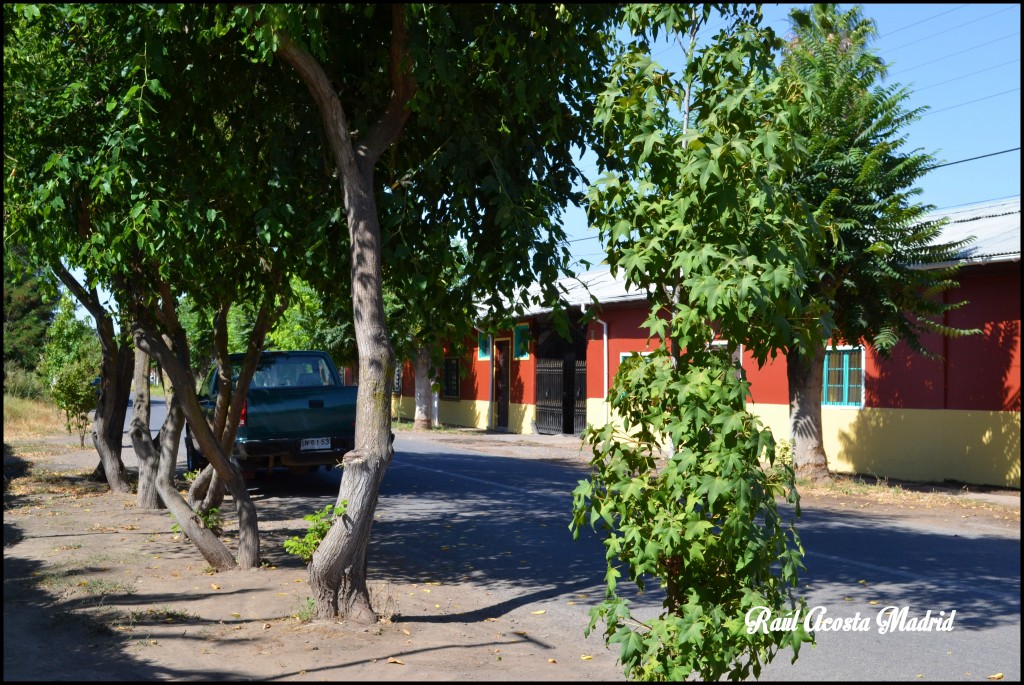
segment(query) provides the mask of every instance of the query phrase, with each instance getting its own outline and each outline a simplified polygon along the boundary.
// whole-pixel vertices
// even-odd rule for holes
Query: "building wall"
[[[932,334],[921,339],[926,348],[945,359],[933,359],[918,355],[902,342],[884,359],[869,345],[865,351],[864,407],[822,407],[825,447],[833,472],[866,474],[917,481],[952,481],[1020,488],[1020,262],[967,267],[958,274],[961,285],[950,301],[966,300],[970,303],[948,315],[947,324],[960,328],[978,328],[983,334],[952,338]],[[749,407],[781,440],[789,437],[787,364],[781,355],[760,367],[746,350],[741,361],[751,386]],[[478,360],[476,338],[468,341],[460,400],[439,403],[442,423],[488,428],[491,362]],[[598,316],[607,323],[608,342],[607,353],[609,385],[616,374],[623,353],[656,349],[658,340],[649,341],[642,324],[647,315],[646,303],[607,305]],[[535,343],[530,343],[530,359],[511,361],[510,432],[534,433],[535,407]],[[594,426],[615,418],[605,402],[603,325],[593,321],[587,326],[587,419]],[[413,416],[411,367],[403,381],[402,413]],[[513,339],[511,330],[493,337]]]
[[[929,358],[915,353],[903,342],[885,359],[869,345],[865,351],[864,408],[822,407],[822,422],[830,469],[837,472],[869,474],[916,481],[951,481],[1020,488],[1020,263],[966,267],[959,273],[960,288],[946,296],[950,302],[968,301],[966,305],[948,314],[946,323],[957,328],[978,328],[982,334],[952,338],[934,334],[921,338],[926,349],[943,358]],[[759,368],[748,355],[744,360],[753,400],[750,408],[782,439],[790,437],[785,359],[779,358]]]

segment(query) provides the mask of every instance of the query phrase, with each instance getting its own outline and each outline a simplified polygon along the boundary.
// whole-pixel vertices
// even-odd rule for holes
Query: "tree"
[[[456,192],[478,216],[476,232],[466,241],[479,269],[492,271],[495,298],[511,294],[517,299],[537,277],[552,289],[559,263],[551,258],[557,251],[560,232],[529,198],[502,192],[504,175],[525,149],[533,148],[532,174],[550,179],[541,189],[551,195],[577,175],[571,160],[572,147],[587,144],[586,127],[578,115],[600,71],[603,33],[612,12],[610,7],[476,6],[397,6],[382,8],[244,6],[230,11],[235,24],[250,28],[247,44],[261,59],[283,61],[300,77],[317,105],[342,194],[349,236],[351,289],[360,378],[355,450],[347,455],[338,499],[349,502],[344,516],[336,521],[308,566],[318,616],[374,620],[366,583],[366,550],[381,480],[393,455],[390,421],[391,386],[395,362],[382,296],[386,238],[382,234],[382,210],[393,188],[437,152],[454,160],[444,171],[452,188],[477,188],[479,192]],[[460,154],[486,136],[507,132],[502,145],[491,150],[491,173],[484,177],[462,178]],[[505,114],[507,125],[494,131],[465,125],[483,111],[492,122],[497,111]],[[429,289],[431,273],[416,273],[415,280]],[[432,239],[437,224],[426,224],[424,234]],[[487,156],[483,147],[472,154]]]
[[[88,242],[88,200],[109,187],[110,177],[89,175],[84,169],[97,161],[93,154],[97,148],[116,155],[120,148],[104,136],[106,123],[114,119],[113,109],[101,106],[112,80],[121,78],[98,69],[95,55],[80,51],[85,25],[75,22],[73,13],[51,6],[42,12],[34,5],[4,5],[4,106],[5,168],[4,236],[5,250],[15,250],[27,261],[29,268],[47,271],[75,297],[94,319],[102,351],[99,394],[93,425],[93,441],[101,459],[95,477],[104,477],[113,491],[130,491],[120,454],[131,379],[132,360],[131,345],[124,326],[118,327],[113,313],[101,302],[95,284],[95,269],[86,269],[86,283],[81,283],[71,274],[71,268],[82,263],[64,247],[63,236],[73,235]],[[107,35],[108,44],[96,52],[124,50],[130,46]],[[62,224],[60,232],[33,231],[59,216]]]
[[[794,35],[786,47],[781,73],[803,92],[810,112],[800,131],[808,152],[793,186],[810,206],[816,221],[832,236],[802,297],[805,303],[817,303],[831,313],[835,328],[822,328],[822,339],[855,343],[869,338],[875,351],[886,357],[900,339],[916,351],[928,355],[921,342],[922,334],[964,335],[971,331],[953,329],[943,324],[945,313],[965,303],[943,303],[942,294],[956,286],[955,267],[935,267],[953,262],[966,243],[937,243],[944,222],[924,218],[935,207],[915,202],[918,181],[935,163],[934,157],[918,149],[906,150],[906,128],[920,117],[923,108],[906,110],[909,90],[897,84],[879,85],[886,74],[885,62],[868,47],[876,34],[875,24],[856,7],[842,13],[833,4],[819,4],[790,13]],[[789,386],[791,430],[795,442],[794,461],[798,475],[815,480],[830,479],[821,426],[822,381],[825,344],[808,349],[792,347],[786,351]]]
[[[16,250],[7,250],[4,256],[4,322],[3,326],[5,379],[8,365],[16,365],[25,370],[34,371],[39,364],[40,354],[48,327],[53,320],[56,306],[56,299],[44,284],[45,272],[25,272],[18,259]]]
[[[761,461],[774,463],[775,439],[744,406],[749,387],[736,371],[730,357],[740,342],[761,362],[783,349],[816,342],[818,312],[808,310],[800,300],[821,237],[804,216],[788,183],[799,150],[792,129],[801,116],[797,94],[774,76],[774,56],[781,42],[759,24],[761,11],[734,5],[632,5],[625,11],[634,38],[620,50],[598,105],[596,123],[603,128],[605,148],[598,162],[606,171],[589,190],[589,217],[600,232],[610,268],[652,299],[645,326],[660,345],[648,358],[633,357],[621,366],[608,397],[621,423],[589,428],[584,437],[594,449],[593,475],[574,490],[574,534],[588,524],[601,532],[606,550],[606,599],[592,610],[587,634],[603,619],[606,642],[620,644],[620,660],[628,677],[648,680],[741,679],[754,675],[784,647],[792,647],[794,660],[802,643],[811,639],[801,625],[789,632],[747,631],[744,615],[766,606],[774,617],[798,615],[806,605],[795,593],[803,550],[795,528],[780,514],[774,497],[786,496],[800,514],[791,468],[762,469]],[[618,589],[622,576],[643,589],[656,579],[665,594],[661,614],[644,622],[634,617]],[[662,35],[679,45],[684,57],[682,72],[674,74],[650,59],[650,41]],[[727,21],[705,47],[698,47],[697,34],[715,14]],[[728,342],[724,351],[710,345],[715,339]]]
[[[24,245],[45,265],[81,267],[90,286],[101,284],[112,293],[128,324],[121,328],[143,352],[155,356],[172,381],[182,411],[170,411],[162,433],[177,436],[184,414],[202,450],[234,498],[240,525],[238,564],[245,569],[259,564],[257,515],[238,470],[228,457],[248,386],[266,335],[284,306],[289,274],[296,264],[312,265],[313,241],[330,232],[334,211],[323,204],[329,179],[317,155],[307,155],[316,134],[288,86],[275,71],[255,73],[248,59],[209,41],[214,10],[198,6],[126,6],[5,7],[5,52],[19,56],[5,67],[5,135],[12,145],[5,157],[5,240]],[[197,402],[188,345],[177,314],[179,300],[187,294],[211,323],[223,385],[211,429]],[[250,303],[257,315],[237,384],[233,388],[226,346],[226,319],[232,305]],[[176,492],[167,492],[169,509],[212,566],[227,567],[237,562],[219,539],[201,535]],[[247,85],[241,89],[223,88],[223,79]]]
[[[82,447],[90,424],[88,414],[96,407],[97,391],[92,382],[98,375],[100,368],[100,348],[95,334],[86,323],[75,317],[75,304],[66,293],[59,300],[57,314],[47,333],[40,369],[48,385],[51,399],[65,414],[69,434],[74,429],[79,435]]]

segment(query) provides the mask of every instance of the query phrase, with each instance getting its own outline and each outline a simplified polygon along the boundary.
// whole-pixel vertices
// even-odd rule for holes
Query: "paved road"
[[[824,509],[804,510],[799,527],[807,553],[806,596],[810,607],[824,608],[827,617],[870,619],[867,631],[819,632],[817,648],[805,648],[795,666],[783,654],[761,674],[764,680],[977,680],[1002,672],[1006,680],[1020,680],[1020,530],[1005,532],[966,527],[953,530],[927,522]],[[509,613],[526,606],[545,608],[551,633],[580,634],[587,621],[587,604],[603,595],[603,547],[592,533],[574,542],[568,528],[572,488],[585,474],[580,468],[506,456],[491,456],[398,434],[395,459],[383,484],[370,554],[372,573],[399,583],[430,580],[487,588],[492,603],[455,619],[470,620]],[[297,516],[334,501],[340,472],[320,472],[297,479],[289,476],[258,481],[253,490],[257,498],[281,502]],[[908,618],[956,610],[951,632],[879,632],[874,620],[880,609],[887,606],[908,607]],[[635,599],[639,616],[656,614],[660,599],[656,592]]]

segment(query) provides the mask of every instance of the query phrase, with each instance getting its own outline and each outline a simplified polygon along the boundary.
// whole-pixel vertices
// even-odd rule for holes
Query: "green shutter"
[[[530,337],[528,323],[515,326],[514,330],[513,355],[515,360],[522,360],[529,359],[529,343]]]
[[[478,331],[478,360],[486,361],[491,359],[491,343],[490,336],[482,332]]]

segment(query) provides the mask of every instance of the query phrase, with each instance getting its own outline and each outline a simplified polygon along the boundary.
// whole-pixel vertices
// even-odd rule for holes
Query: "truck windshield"
[[[261,359],[250,386],[256,388],[295,387],[318,387],[333,386],[338,383],[324,359],[312,357],[271,357]],[[233,370],[237,378],[240,365]]]

